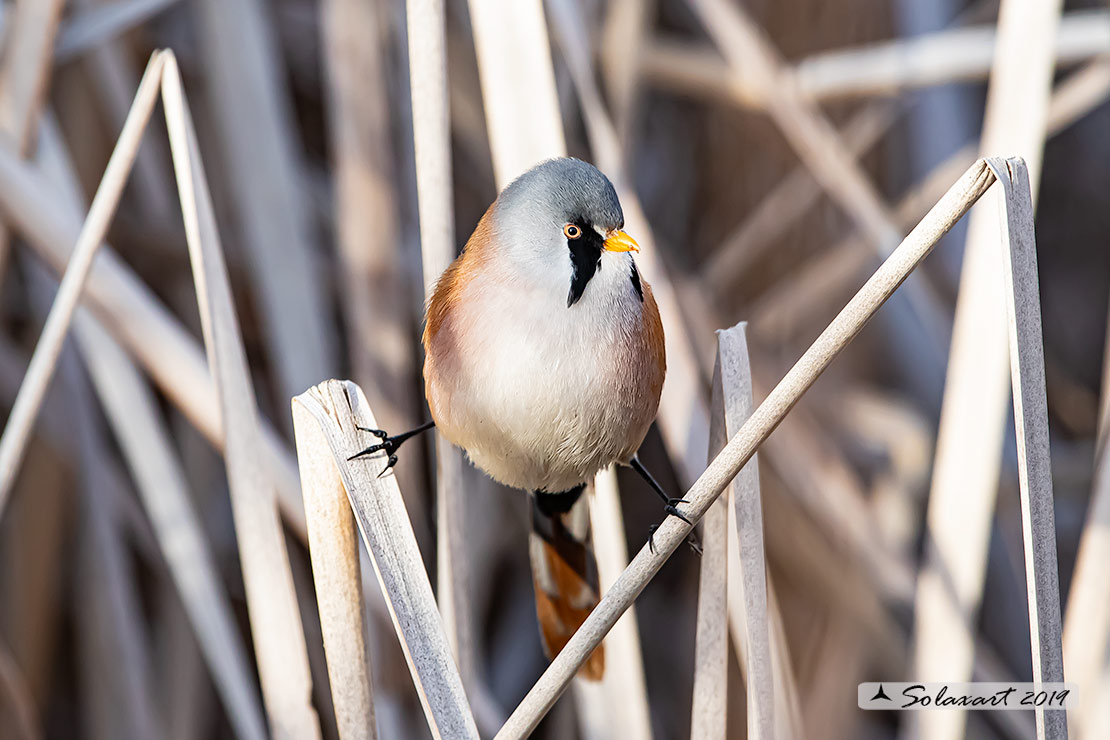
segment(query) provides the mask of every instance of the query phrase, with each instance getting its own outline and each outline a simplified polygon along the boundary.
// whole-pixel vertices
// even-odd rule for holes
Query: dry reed
[[[961,734],[962,714],[863,715],[841,695],[855,680],[925,678],[921,655],[954,638],[959,653],[947,667],[981,681],[1036,679],[1080,681],[1072,736],[1096,737],[1110,689],[1103,573],[1106,448],[1088,351],[1076,347],[1106,312],[1085,302],[1100,270],[1060,273],[1099,231],[1077,207],[1061,230],[1060,197],[1086,202],[1090,164],[1061,158],[1102,151],[1090,125],[1110,90],[1106,13],[1005,0],[997,29],[989,7],[962,13],[949,27],[863,10],[869,0],[840,0],[821,23],[787,23],[797,3],[739,7],[715,0],[306,2],[115,0],[14,0],[0,18],[0,262],[5,320],[0,339],[0,390],[12,404],[0,452],[0,735],[122,737],[523,737],[551,740],[671,737],[887,737],[924,728],[924,739]],[[420,422],[418,321],[421,266],[426,295],[498,188],[539,159],[570,153],[593,161],[613,179],[665,321],[669,370],[657,426],[640,453],[668,488],[689,489],[686,515],[705,518],[705,557],[668,559],[689,529],[671,517],[628,564],[653,513],[605,470],[586,496],[604,599],[542,676],[519,496],[483,483],[443,439],[436,441],[438,494],[418,441],[406,445],[395,477],[347,456],[367,443],[356,424],[398,431]],[[975,209],[957,313],[977,294],[993,318],[989,388],[977,392],[989,422],[973,435],[996,451],[951,460],[952,425],[974,405],[946,399],[935,475],[929,472],[936,395],[921,378],[942,375],[957,264],[925,268],[895,293],[940,237],[997,178],[1003,230],[986,207]],[[1002,737],[1063,737],[1063,712],[975,714],[967,732]],[[918,563],[920,535],[968,565],[955,574],[965,609],[958,619],[935,623],[937,551]],[[981,161],[947,123],[974,120],[977,80],[992,78],[980,153],[1027,158]],[[586,654],[604,638],[608,669],[601,683],[573,682],[573,702],[555,703]],[[1037,258],[1031,225],[1044,139],[1063,130],[1046,171]],[[1018,447],[1000,469],[1008,355]],[[808,340],[923,214],[924,218],[812,346]],[[1058,586],[1078,538],[1081,544],[1063,631]],[[974,512],[955,517],[951,481],[972,476]],[[161,85],[170,137],[144,136]],[[958,345],[949,366],[949,395],[974,372]],[[286,399],[337,372],[365,385],[328,381],[294,397],[295,459]],[[965,109],[947,108],[926,89],[960,90]],[[180,52],[155,54],[141,85],[137,62],[162,43]],[[721,334],[716,382],[712,328],[752,322]],[[1051,69],[1078,66],[1048,96]],[[834,357],[862,332],[841,362],[807,393]],[[875,332],[861,327],[892,296]],[[803,357],[777,386],[787,357]]]
[[[360,389],[348,382],[328,381],[295,398],[295,403],[304,410],[303,422],[309,427],[315,425],[310,439],[326,438],[327,448],[312,444],[317,470],[328,464],[327,454],[334,458],[330,465],[341,479],[363,539],[373,563],[433,735],[438,738],[478,738],[478,734],[463,689],[459,672],[448,648],[448,639],[441,624],[429,581],[394,477],[381,477],[362,461],[348,461],[348,457],[361,448],[362,434],[357,427],[374,427],[375,421]]]
[[[972,627],[981,597],[990,526],[998,484],[1009,386],[1003,285],[997,278],[1000,268],[998,216],[982,209],[971,217],[956,309],[928,508],[926,562],[917,583],[913,669],[920,680],[953,680],[969,678],[972,664]],[[1031,191],[1035,203],[1054,62],[1052,43],[1061,3],[1006,0],[1000,9],[997,57],[988,94],[980,155],[1019,154],[1029,162]],[[916,714],[907,725],[919,724],[922,740],[951,740],[964,734],[965,711]]]

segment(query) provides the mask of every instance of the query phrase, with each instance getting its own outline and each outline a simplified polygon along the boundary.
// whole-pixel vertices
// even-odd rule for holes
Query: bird
[[[387,470],[397,462],[397,448],[407,439],[434,426],[449,442],[465,451],[471,462],[497,482],[532,493],[530,553],[541,634],[549,659],[557,653],[598,602],[597,579],[585,507],[575,507],[587,482],[600,470],[614,464],[631,465],[663,500],[665,511],[688,521],[676,506],[685,500],[669,497],[635,456],[657,413],[666,372],[664,329],[652,288],[639,272],[633,256],[640,246],[624,229],[624,214],[613,184],[596,166],[568,156],[543,161],[507,184],[482,216],[460,254],[439,278],[427,304],[423,337],[425,394],[433,421],[399,435],[367,429],[381,440],[351,457],[387,453]],[[584,677],[601,678],[605,662],[599,647],[583,669]]]

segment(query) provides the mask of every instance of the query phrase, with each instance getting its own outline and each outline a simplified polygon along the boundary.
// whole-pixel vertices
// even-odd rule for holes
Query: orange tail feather
[[[534,506],[529,546],[538,619],[546,656],[551,659],[560,651],[598,603],[598,588],[597,567],[590,540],[589,516],[586,499],[583,495],[568,513],[548,516]],[[591,680],[600,680],[604,673],[604,646],[599,644],[578,673],[582,677]]]

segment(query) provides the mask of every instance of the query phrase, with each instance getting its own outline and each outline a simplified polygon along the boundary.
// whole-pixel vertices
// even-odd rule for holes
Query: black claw
[[[691,550],[699,557],[703,556],[703,551],[694,532],[692,530],[687,537],[686,541]],[[648,537],[649,551],[655,555],[654,534],[660,526],[659,524],[652,524],[649,528],[649,539]]]
[[[666,515],[672,515],[693,526],[693,523],[675,507],[674,503],[687,503],[681,499],[671,499],[673,503],[669,503],[665,508]],[[697,556],[701,557],[703,553],[702,549],[693,530],[692,529],[685,540],[691,549]],[[659,524],[652,524],[649,528],[649,535],[648,542],[650,551],[655,555],[654,534],[660,526]]]
[[[359,426],[355,426],[357,430],[369,433],[383,440],[389,437],[389,434],[385,431],[380,429],[368,428]]]
[[[379,473],[377,477],[380,478],[384,476],[388,472],[396,465],[398,461],[398,456],[395,454],[391,454],[388,459],[387,464],[383,470]]]
[[[388,441],[382,443],[373,445],[349,457],[348,460],[349,461],[362,457],[370,455],[382,450],[388,450],[391,446]]]
[[[693,523],[673,505],[667,505],[664,509],[667,514],[675,516],[693,527]]]

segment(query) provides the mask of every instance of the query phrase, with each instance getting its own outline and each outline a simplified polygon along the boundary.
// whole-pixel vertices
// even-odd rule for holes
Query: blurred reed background
[[[425,420],[418,339],[424,293],[503,185],[538,158],[566,153],[594,162],[614,178],[667,321],[669,376],[659,421],[641,455],[670,491],[685,491],[705,467],[716,332],[744,320],[756,405],[907,232],[980,154],[1025,156],[1034,190],[1066,673],[1092,708],[1071,718],[1072,738],[1110,733],[1110,378],[1104,360],[1110,280],[1110,106],[1110,12],[1096,1],[972,0],[444,0],[5,0],[0,7],[0,396],[11,409],[75,241],[152,53],[168,102],[152,119],[100,255],[9,493],[0,489],[0,738],[339,737],[332,695],[297,477],[290,399],[329,377],[349,377],[362,387],[380,426],[397,433]],[[1004,351],[975,317],[1001,299],[1001,268],[963,262],[964,243],[997,253],[997,207],[990,197],[950,234],[759,450],[767,570],[796,692],[794,724],[779,733],[802,738],[1027,738],[1035,732],[1031,713],[978,713],[932,724],[855,708],[856,682],[934,678],[1032,680],[1016,446]],[[544,670],[528,563],[528,503],[440,449],[429,440],[406,446],[395,473],[481,736],[492,736]],[[700,560],[683,547],[671,558],[609,640],[614,686],[567,692],[536,730],[535,738],[690,737]],[[362,559],[377,736],[388,739],[430,735],[376,580]],[[600,556],[603,583],[613,580],[661,514],[642,481],[623,470],[598,479],[593,524],[620,546]],[[747,702],[739,651],[728,657],[727,738],[745,737]],[[179,65],[199,150],[189,151],[189,112],[170,102]],[[725,736],[693,722],[697,737]],[[231,350],[240,331],[246,364]]]

